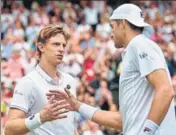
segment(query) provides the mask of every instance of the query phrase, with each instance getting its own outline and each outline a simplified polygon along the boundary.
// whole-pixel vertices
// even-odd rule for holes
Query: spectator
[[[84,10],[84,13],[86,21],[86,23],[92,26],[94,32],[96,30],[96,26],[98,22],[98,16],[99,12],[98,12],[97,8],[95,8],[91,0],[88,4],[88,8],[87,6]]]

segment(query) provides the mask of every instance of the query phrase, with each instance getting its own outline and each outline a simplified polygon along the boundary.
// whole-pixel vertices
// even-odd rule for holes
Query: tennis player
[[[171,80],[165,60],[164,56],[161,50],[158,45],[143,35],[143,31],[147,31],[150,25],[145,22],[143,16],[142,10],[137,6],[133,4],[124,4],[114,10],[112,16],[110,17],[112,29],[112,36],[114,40],[116,47],[119,48],[124,47],[125,49],[122,55],[122,71],[120,77],[119,88],[120,112],[114,112],[98,110],[95,108],[80,102],[76,100],[68,90],[66,91],[69,96],[64,96],[71,105],[73,110],[77,111],[86,118],[91,120],[99,124],[122,130],[124,135],[176,135],[176,122],[174,110],[174,101],[173,103],[174,92],[171,84]],[[51,91],[47,95],[49,99],[53,95],[55,95],[55,99],[59,101],[59,97],[65,93],[55,91]]]
[[[48,101],[46,95],[48,91],[53,89],[58,90],[63,89],[69,84],[72,88],[70,90],[73,95],[76,96],[76,93],[74,85],[74,79],[69,75],[59,71],[57,67],[62,61],[63,56],[67,41],[69,37],[65,30],[59,25],[51,24],[44,27],[40,32],[38,36],[37,45],[38,52],[39,56],[39,63],[36,67],[36,69],[21,79],[17,85],[15,89],[8,116],[8,120],[5,126],[5,135],[23,135],[27,133],[27,135],[74,135],[75,131],[74,122],[74,112],[67,112],[70,110],[68,109],[69,105],[63,100],[59,101],[55,101],[53,97]]]

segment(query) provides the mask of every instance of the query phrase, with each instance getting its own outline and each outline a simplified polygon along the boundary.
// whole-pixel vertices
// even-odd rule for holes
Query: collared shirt
[[[58,85],[62,82],[63,78],[63,77],[59,70],[57,70],[56,75],[57,73],[57,77],[59,77],[59,80],[56,79],[58,78],[54,79],[49,76],[48,75],[38,64],[36,67],[37,72],[41,75],[39,76],[43,76],[41,77],[43,78],[49,83],[54,85]]]
[[[27,117],[40,111],[48,101],[46,95],[47,92],[52,89],[62,91],[69,84],[71,87],[70,91],[75,97],[76,95],[76,91],[74,78],[68,74],[58,71],[60,76],[60,78],[57,83],[53,83],[53,79],[47,75],[45,71],[43,71],[38,65],[34,70],[24,77],[18,82],[16,86],[11,104],[11,107],[19,109],[25,112]],[[75,127],[74,126],[74,112],[68,112],[67,114],[67,118],[55,120],[50,122],[47,122],[43,124],[39,127],[33,131],[30,132],[26,135],[73,135]]]
[[[125,50],[122,57],[123,58],[122,65],[122,71],[120,77],[119,89],[119,93],[120,111],[122,116],[123,126],[124,135],[138,135],[144,124],[148,116],[150,110],[154,95],[155,90],[151,84],[147,81],[146,76],[158,69],[163,69],[167,71],[169,78],[170,77],[164,56],[159,46],[152,41],[141,34],[133,38],[128,45]],[[173,102],[172,102],[168,111],[156,134],[154,135],[175,135],[176,131],[176,123],[174,110],[174,106]]]

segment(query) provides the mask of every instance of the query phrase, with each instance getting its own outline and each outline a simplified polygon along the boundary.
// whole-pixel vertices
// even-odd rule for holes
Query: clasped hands
[[[65,91],[53,90],[49,90],[49,91],[46,95],[48,100],[51,100],[51,98],[54,98],[52,99],[54,102],[60,102],[65,101],[64,104],[67,104],[70,105],[62,109],[66,109],[70,111],[78,111],[80,107],[81,103],[71,94],[70,89],[69,91],[66,87],[64,90]]]

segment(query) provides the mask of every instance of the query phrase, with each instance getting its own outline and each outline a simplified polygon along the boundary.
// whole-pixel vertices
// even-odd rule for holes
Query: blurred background
[[[117,111],[118,109],[118,83],[121,70],[121,53],[124,48],[116,49],[110,36],[111,30],[109,23],[109,18],[114,8],[123,3],[134,3],[141,7],[145,12],[144,16],[146,21],[154,26],[152,35],[148,35],[150,39],[156,42],[161,48],[165,56],[172,80],[174,90],[176,91],[176,1],[163,1],[159,0],[153,1],[135,1],[126,0],[85,1],[76,0],[70,1],[49,1],[43,0],[33,1],[29,0],[19,1],[10,1],[6,0],[1,2],[1,127],[3,128],[9,108],[9,106],[13,93],[14,88],[19,79],[34,69],[37,63],[35,54],[36,48],[35,43],[38,32],[44,25],[52,23],[62,23],[68,28],[71,38],[68,43],[63,62],[60,66],[60,69],[74,77],[77,82],[77,98],[81,101],[104,110]],[[76,114],[75,123],[80,135],[117,135],[119,131],[98,125],[90,121],[86,121],[78,114]]]

